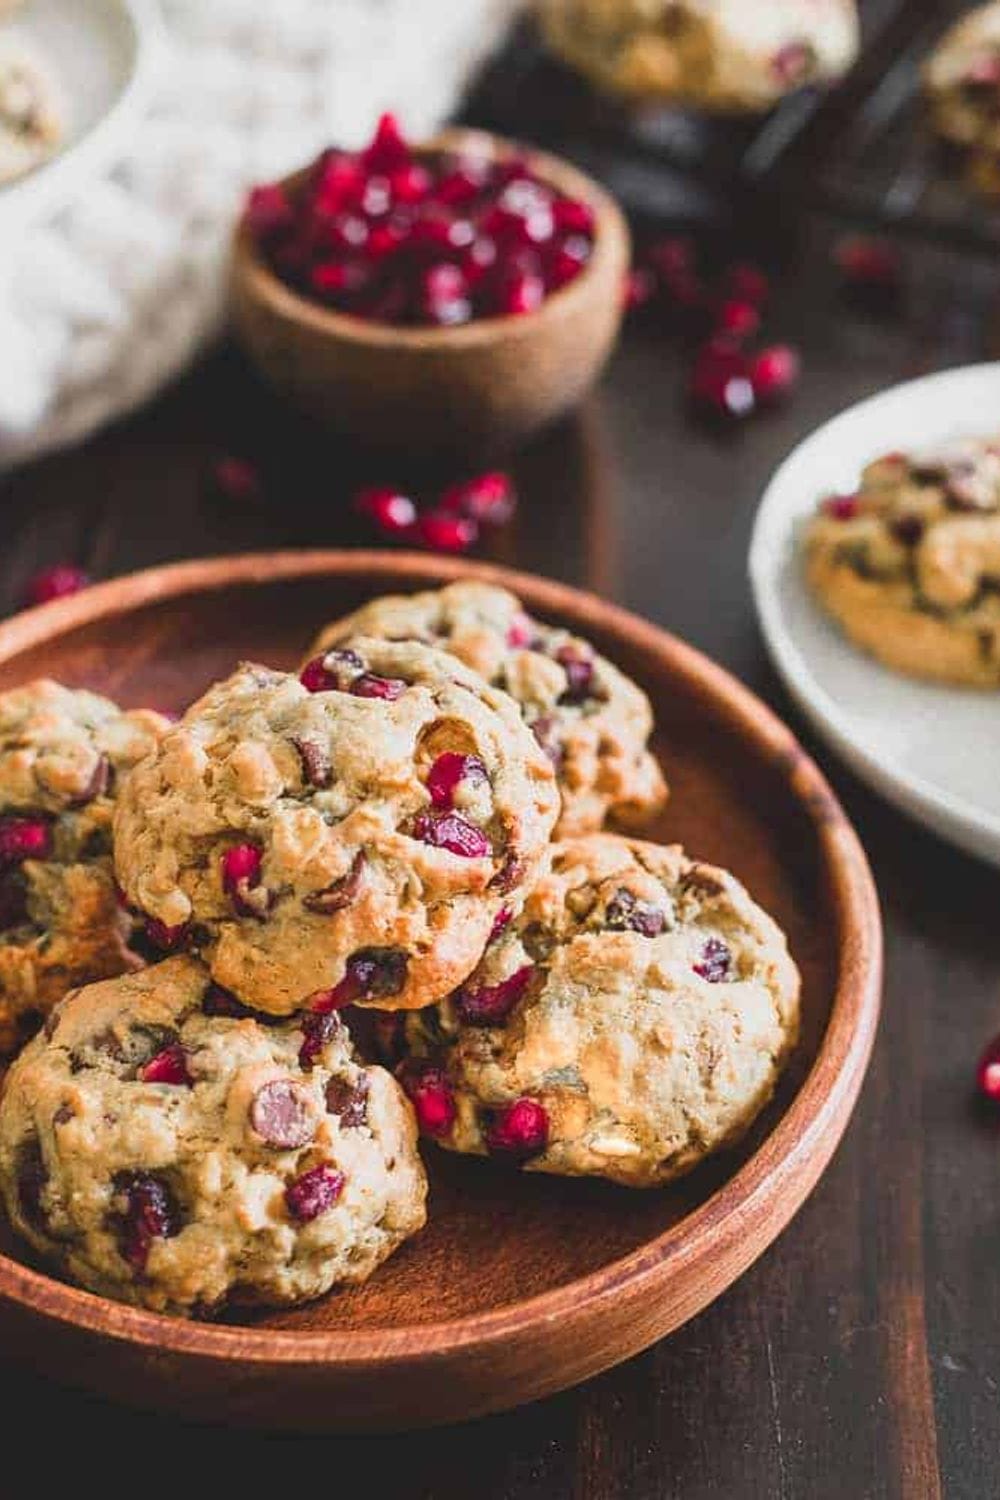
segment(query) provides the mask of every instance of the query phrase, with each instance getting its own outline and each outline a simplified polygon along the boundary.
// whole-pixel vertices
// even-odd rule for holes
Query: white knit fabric
[[[161,0],[172,51],[154,105],[136,133],[129,155],[103,177],[83,185],[77,202],[50,221],[29,229],[18,244],[0,246],[0,462],[11,463],[75,440],[141,402],[182,369],[219,328],[224,307],[227,252],[231,227],[248,185],[289,171],[329,142],[357,145],[369,134],[381,109],[392,108],[415,136],[428,132],[450,112],[478,64],[501,36],[521,0]]]

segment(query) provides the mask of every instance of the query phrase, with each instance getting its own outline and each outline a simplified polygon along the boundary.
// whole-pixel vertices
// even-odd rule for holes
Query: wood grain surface
[[[977,1500],[997,1494],[1000,1286],[996,1274],[1000,1126],[972,1106],[971,1075],[981,1044],[1000,1027],[1000,875],[918,829],[859,785],[798,723],[763,655],[746,588],[746,550],[754,506],[775,463],[816,423],[895,379],[1000,353],[996,265],[935,250],[909,250],[907,306],[897,321],[875,322],[839,302],[828,250],[837,226],[817,219],[803,228],[795,272],[779,280],[771,329],[800,343],[806,372],[796,402],[725,441],[690,425],[679,401],[683,366],[675,346],[647,325],[631,329],[598,394],[580,417],[539,441],[515,466],[523,497],[518,521],[484,550],[498,559],[596,589],[676,631],[723,662],[788,717],[828,772],[863,837],[880,889],[888,937],[886,998],[872,1066],[855,1118],[827,1174],[786,1233],[728,1293],[669,1340],[576,1390],[500,1417],[415,1436],[345,1439],[256,1437],[122,1412],[10,1370],[1,1389],[8,1432],[51,1432],[40,1472],[47,1481],[80,1475],[80,1456],[112,1491],[135,1493],[137,1464],[164,1470],[176,1486],[204,1472],[249,1495],[315,1483],[356,1494],[441,1500],[590,1500],[731,1497],[832,1500],[878,1497]],[[73,556],[104,577],[177,556],[303,545],[362,545],[372,538],[346,507],[352,483],[393,476],[353,471],[343,454],[276,410],[232,354],[222,353],[141,415],[87,445],[15,474],[0,484],[4,533],[0,602],[11,609],[26,577],[42,563]],[[262,463],[272,501],[259,509],[216,502],[205,489],[205,469],[220,452],[248,453]]]

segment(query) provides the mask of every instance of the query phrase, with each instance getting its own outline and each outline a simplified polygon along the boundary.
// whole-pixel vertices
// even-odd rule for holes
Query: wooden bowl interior
[[[683,841],[692,852],[730,867],[782,924],[803,975],[804,1036],[772,1103],[739,1149],[714,1160],[671,1189],[640,1193],[600,1184],[505,1172],[491,1164],[426,1152],[432,1186],[429,1226],[362,1287],[330,1296],[298,1310],[241,1318],[261,1326],[297,1330],[356,1330],[436,1323],[502,1307],[607,1266],[668,1229],[727,1182],[783,1115],[818,1054],[838,976],[839,920],[832,907],[816,819],[789,794],[788,763],[783,763],[675,660],[643,639],[626,639],[583,605],[561,612],[560,621],[581,630],[646,687],[659,720],[656,745],[674,793],[651,838]],[[290,668],[320,625],[378,593],[434,582],[426,576],[410,580],[400,560],[396,578],[374,569],[346,577],[235,583],[163,598],[52,635],[0,662],[0,688],[44,674],[104,692],[128,706],[148,705],[178,710],[242,658]],[[17,1260],[29,1259],[4,1229],[0,1247]],[[528,588],[522,591],[529,607],[550,618]]]

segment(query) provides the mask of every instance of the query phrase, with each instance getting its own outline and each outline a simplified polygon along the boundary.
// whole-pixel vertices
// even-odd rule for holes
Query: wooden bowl
[[[239,1325],[192,1323],[132,1309],[68,1286],[36,1265],[9,1237],[0,1244],[0,1325],[6,1355],[111,1396],[192,1417],[273,1427],[332,1429],[401,1428],[467,1418],[553,1393],[630,1356],[680,1325],[728,1287],[782,1230],[816,1182],[840,1139],[860,1088],[878,1017],[881,947],[878,903],[862,848],[820,772],[773,714],[725,672],[678,640],[597,597],[528,575],[401,553],[327,551],[222,558],[159,568],[102,585],[0,623],[0,687],[43,673],[108,692],[126,704],[179,708],[243,656],[290,667],[318,626],[377,593],[474,575],[512,586],[534,612],[585,633],[649,689],[657,711],[659,749],[674,793],[654,836],[680,839],[701,856],[732,868],[784,926],[803,975],[803,1040],[773,1102],[743,1144],[670,1188],[640,1193],[602,1183],[517,1174],[429,1149],[430,1223],[363,1287],[328,1296],[299,1310],[257,1315]]]
[[[574,407],[596,379],[614,343],[622,319],[621,291],[630,256],[628,229],[616,202],[592,180],[562,160],[531,150],[530,157],[538,176],[568,196],[586,201],[594,210],[596,227],[592,256],[579,275],[530,314],[478,320],[453,328],[400,327],[369,322],[328,309],[288,288],[265,262],[244,225],[237,230],[232,269],[232,306],[237,335],[259,371],[302,410],[360,442],[424,456],[477,458],[515,443]],[[421,156],[462,149],[500,159],[523,149],[482,131],[448,130],[417,150]],[[304,173],[285,179],[293,189]]]

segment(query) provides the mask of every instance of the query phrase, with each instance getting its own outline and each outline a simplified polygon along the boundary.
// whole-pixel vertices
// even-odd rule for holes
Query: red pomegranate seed
[[[1000,1035],[989,1043],[979,1059],[976,1074],[976,1086],[981,1095],[996,1103],[1000,1103]]]
[[[299,1065],[305,1071],[311,1071],[318,1057],[334,1038],[338,1036],[343,1029],[343,1024],[335,1009],[327,1011],[311,1011],[302,1018],[301,1026],[303,1037],[298,1056]]]
[[[460,263],[470,290],[474,290],[481,285],[487,275],[497,263],[498,253],[496,242],[488,235],[478,234],[462,257]]]
[[[291,229],[295,221],[294,208],[281,184],[266,184],[250,189],[245,208],[245,221],[251,233],[258,242],[264,243]]]
[[[523,1096],[495,1114],[485,1133],[487,1147],[491,1151],[525,1157],[536,1155],[544,1150],[548,1142],[549,1128],[548,1116],[543,1106],[534,1099]]]
[[[442,510],[432,510],[419,513],[414,529],[414,540],[432,550],[447,552],[466,552],[478,539],[479,527],[476,521],[468,517],[458,516]]]
[[[735,262],[727,268],[724,279],[726,290],[730,296],[753,303],[758,306],[766,300],[770,290],[768,278],[758,267],[748,262]]]
[[[431,266],[424,272],[420,282],[418,298],[418,310],[423,321],[440,326],[455,326],[469,321],[472,315],[472,305],[468,297],[469,287],[461,270],[451,263],[443,262]]]
[[[545,262],[544,269],[546,286],[549,291],[556,290],[568,284],[578,276],[590,258],[592,244],[590,240],[580,236],[570,236],[555,245]]]
[[[736,339],[742,339],[750,337],[757,332],[760,325],[760,315],[756,306],[750,301],[731,298],[722,303],[717,312],[716,325],[718,332],[728,335]]]
[[[370,487],[359,491],[355,498],[354,504],[357,511],[373,520],[382,530],[391,533],[405,532],[413,525],[417,515],[416,507],[410,497],[390,487]]]
[[[136,1271],[144,1271],[153,1239],[173,1237],[180,1233],[182,1219],[167,1183],[155,1173],[137,1170],[118,1172],[112,1184],[115,1195],[124,1199],[125,1205],[120,1221],[122,1255]]]
[[[437,1138],[445,1137],[453,1126],[456,1116],[456,1108],[453,1094],[442,1069],[429,1064],[404,1064],[400,1073],[400,1081],[413,1106],[421,1134]]]
[[[860,503],[858,495],[854,494],[847,495],[834,495],[827,497],[822,501],[821,508],[824,514],[838,521],[847,521],[856,518],[860,511]]]
[[[245,843],[232,846],[223,853],[220,861],[223,886],[239,914],[260,918],[265,915],[270,903],[269,892],[260,884],[263,853],[256,845]]]
[[[588,655],[583,647],[572,645],[567,645],[558,649],[554,658],[564,669],[567,679],[567,685],[562,696],[562,701],[575,702],[582,702],[591,695],[594,667],[593,659]]]
[[[506,979],[494,985],[473,989],[463,987],[455,993],[454,1002],[460,1018],[466,1023],[478,1026],[500,1026],[505,1023],[510,1013],[524,995],[535,973],[535,965],[527,964]]]
[[[29,581],[24,592],[23,601],[26,606],[38,605],[79,592],[89,586],[91,580],[85,572],[74,564],[63,563],[54,565],[35,574]]]
[[[357,654],[347,649],[324,653],[310,660],[302,670],[299,679],[301,684],[310,692],[343,690],[356,674],[363,671],[363,663]]]
[[[456,789],[463,781],[482,785],[488,778],[486,767],[479,756],[454,752],[444,752],[435,759],[428,774],[426,783],[433,805],[440,809],[452,809]]]
[[[510,923],[513,917],[512,911],[507,908],[501,908],[494,919],[488,940],[488,944],[494,942],[506,929]]]
[[[400,993],[406,981],[407,955],[399,949],[360,949],[348,958],[343,979],[331,989],[318,992],[309,998],[309,1011],[321,1014],[340,1009],[359,1000],[384,998]]]
[[[544,299],[544,282],[540,276],[532,272],[516,270],[503,280],[497,290],[492,310],[502,315],[515,316],[525,315],[537,311]]]
[[[157,918],[146,918],[144,926],[145,935],[150,944],[160,952],[174,952],[186,945],[190,932],[190,924],[186,923],[168,925]]]
[[[330,1209],[341,1196],[346,1180],[344,1173],[327,1164],[321,1164],[299,1175],[285,1189],[285,1202],[290,1215],[300,1223],[308,1223]]]
[[[551,206],[555,229],[560,233],[592,237],[595,229],[595,215],[590,205],[582,200],[561,198],[556,200]]]
[[[351,682],[350,691],[352,695],[364,698],[395,701],[407,690],[408,684],[403,680],[382,677],[368,672],[363,672]]]
[[[370,173],[385,173],[400,169],[409,163],[410,152],[395,115],[387,111],[380,116],[371,145],[361,154],[361,166]]]
[[[534,621],[525,613],[518,613],[513,619],[507,630],[506,643],[511,649],[531,649],[537,641],[537,628]]]
[[[473,159],[463,159],[455,162],[450,170],[446,171],[435,186],[434,195],[438,201],[446,205],[456,207],[466,205],[479,196],[483,190],[487,180],[489,170],[488,163]]]
[[[752,359],[750,369],[750,378],[755,399],[761,405],[774,403],[787,396],[797,383],[800,372],[800,361],[797,353],[790,345],[778,344],[760,350]]]
[[[389,173],[389,187],[392,198],[396,203],[413,204],[421,202],[427,198],[431,190],[433,179],[427,169],[419,163],[412,161]]]
[[[316,264],[310,272],[310,287],[320,300],[340,305],[349,300],[352,295],[360,290],[364,282],[364,272],[361,266],[354,262],[340,261],[329,261]]]
[[[666,236],[652,242],[647,246],[642,259],[657,273],[662,276],[669,276],[679,272],[690,272],[694,270],[696,257],[693,241],[685,236]]]
[[[727,944],[722,940],[715,937],[709,937],[704,942],[699,962],[693,965],[694,972],[709,983],[718,983],[730,978],[731,953]]]
[[[475,227],[470,220],[450,215],[439,210],[429,211],[413,223],[408,242],[415,249],[448,255],[468,249],[474,242],[476,235]]]
[[[440,496],[437,507],[442,511],[465,516],[483,525],[498,526],[509,522],[516,508],[516,495],[510,477],[501,471],[490,471],[470,480],[450,486]]]
[[[733,419],[745,418],[754,409],[754,392],[749,376],[749,365],[745,355],[737,349],[716,343],[706,344],[696,358],[691,374],[689,388],[692,399],[700,408],[715,415]]]
[[[248,460],[233,456],[225,456],[216,461],[212,470],[213,485],[216,492],[227,500],[238,503],[255,503],[261,500],[263,492],[259,472],[254,464]]]
[[[414,821],[413,835],[416,839],[429,845],[465,858],[486,858],[492,855],[492,844],[484,831],[456,812],[436,813],[425,811],[418,814]]]
[[[896,291],[900,285],[902,265],[899,253],[894,246],[884,240],[862,236],[852,236],[841,240],[835,248],[834,259],[844,278],[850,284],[889,291]]]
[[[50,825],[42,819],[28,816],[7,815],[0,818],[0,865],[17,864],[27,859],[46,860],[52,852],[52,831]]]
[[[138,1076],[141,1082],[190,1087],[194,1084],[187,1069],[187,1056],[182,1045],[177,1042],[164,1048],[139,1069]]]

